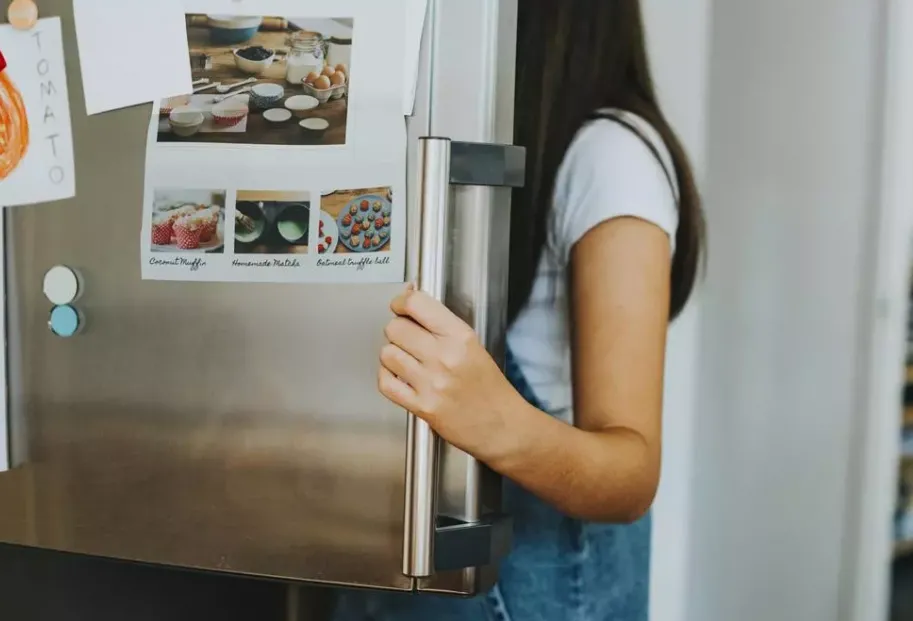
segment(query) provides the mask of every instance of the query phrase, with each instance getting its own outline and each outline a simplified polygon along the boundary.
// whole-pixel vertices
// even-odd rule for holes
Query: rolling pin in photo
[[[261,27],[261,30],[274,31],[283,31],[289,29],[289,24],[287,19],[280,17],[264,17]]]
[[[289,25],[287,19],[280,17],[264,17],[260,29],[266,31],[280,31],[287,30]],[[186,25],[189,27],[209,27],[209,21],[206,15],[200,14],[186,14]]]

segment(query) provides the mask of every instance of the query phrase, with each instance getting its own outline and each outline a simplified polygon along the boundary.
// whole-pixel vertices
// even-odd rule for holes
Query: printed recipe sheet
[[[403,114],[402,70],[405,51],[405,0],[377,3],[370,0],[342,0],[331,3],[303,0],[265,0],[256,3],[257,16],[239,11],[253,4],[224,0],[184,0],[187,44],[194,92],[158,101],[154,107],[148,136],[141,260],[144,279],[170,280],[285,282],[397,282],[404,277],[406,129]]]

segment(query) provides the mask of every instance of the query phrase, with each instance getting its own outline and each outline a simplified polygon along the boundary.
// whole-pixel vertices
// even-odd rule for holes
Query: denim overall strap
[[[487,594],[465,599],[426,594],[347,592],[341,595],[334,621],[647,621],[650,543],[650,516],[630,525],[593,524],[568,517],[508,480],[504,480],[504,508],[514,518],[514,543],[512,551],[501,564],[499,584]],[[514,357],[508,349],[504,371],[519,393],[536,407],[544,410]]]
[[[514,549],[501,565],[499,586],[490,594],[507,615],[501,618],[513,621],[647,621],[651,522],[649,515],[631,525],[601,524],[582,521],[568,517],[510,481],[504,480],[504,509],[514,517]],[[534,392],[513,355],[508,351],[504,370],[515,387],[532,405],[547,411]]]
[[[541,404],[524,374],[516,358],[508,346],[505,353],[505,364],[504,369],[506,377],[522,397],[529,403],[541,409]]]

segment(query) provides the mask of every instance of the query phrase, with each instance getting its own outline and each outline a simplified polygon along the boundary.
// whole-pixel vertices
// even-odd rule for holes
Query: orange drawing
[[[29,124],[25,105],[21,95],[15,85],[10,79],[6,71],[1,71],[0,76],[0,180],[7,178],[17,167],[25,156],[29,146]]]

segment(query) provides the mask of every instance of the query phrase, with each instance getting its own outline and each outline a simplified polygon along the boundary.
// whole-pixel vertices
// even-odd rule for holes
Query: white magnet
[[[44,278],[43,289],[44,293],[50,302],[55,305],[64,305],[69,304],[76,300],[80,292],[80,284],[79,277],[73,269],[62,265],[57,265],[47,271]]]

